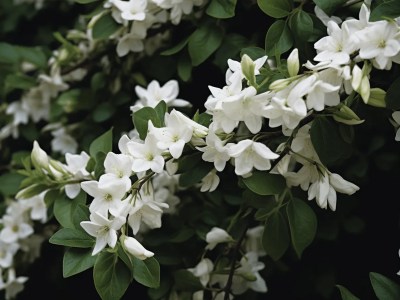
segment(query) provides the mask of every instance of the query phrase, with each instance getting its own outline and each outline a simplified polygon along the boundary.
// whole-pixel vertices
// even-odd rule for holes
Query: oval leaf
[[[212,0],[206,10],[206,13],[210,16],[221,19],[234,17],[235,13],[235,9],[237,1],[238,0]]]
[[[280,259],[286,251],[288,247],[290,242],[287,224],[286,221],[280,212],[277,212],[269,217],[266,221],[262,238],[262,244],[264,249],[271,258],[276,261]]]
[[[243,178],[244,184],[253,192],[259,195],[271,195],[280,194],[284,190],[286,186],[286,182],[284,178],[280,175],[276,174],[271,174],[266,172],[258,171],[254,171],[251,177]]]
[[[48,241],[53,244],[71,247],[84,248],[88,248],[92,247],[95,243],[94,238],[89,235],[85,232],[69,228],[62,228],[53,235]]]
[[[160,267],[158,262],[155,258],[151,257],[144,260],[140,260],[135,257],[133,259],[133,276],[135,280],[145,286],[152,288],[158,288],[160,284]]]
[[[89,251],[86,249],[70,248],[64,253],[63,262],[63,277],[66,278],[75,275],[84,271],[92,267],[97,259],[97,256],[92,256],[92,250]]]
[[[342,300],[359,300],[359,298],[353,295],[348,289],[343,286],[339,285],[337,285],[335,286],[339,289],[341,296]]]
[[[292,242],[294,248],[299,258],[300,258],[305,248],[311,244],[314,239],[316,233],[317,227],[317,220],[316,216],[314,212],[307,203],[298,199],[294,198],[288,203],[287,208],[287,212]]]
[[[400,286],[396,283],[390,279],[378,273],[372,272],[370,272],[369,276],[373,288],[376,295],[379,300],[396,300],[400,299]]]
[[[97,21],[94,25],[92,30],[92,34],[94,39],[106,39],[111,35],[117,31],[120,27],[115,21],[111,14],[105,14],[97,20]]]
[[[274,56],[279,55],[286,52],[292,48],[293,43],[293,39],[289,28],[286,22],[282,20],[276,20],[270,27],[266,35],[265,42],[265,48],[267,56]]]
[[[292,9],[292,1],[288,0],[257,0],[258,5],[263,12],[268,15],[274,18],[282,18],[288,16]]]

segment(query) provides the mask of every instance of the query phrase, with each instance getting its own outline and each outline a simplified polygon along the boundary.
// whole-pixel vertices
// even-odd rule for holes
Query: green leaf
[[[385,100],[387,107],[393,110],[400,110],[400,77],[393,82],[387,91],[386,95]]]
[[[274,56],[279,55],[286,52],[291,49],[293,43],[293,39],[289,28],[286,22],[282,20],[276,20],[269,28],[265,40],[265,48],[267,56]]]
[[[336,162],[349,156],[351,152],[351,145],[345,142],[341,136],[338,125],[334,122],[324,117],[318,117],[313,121],[310,132],[311,138],[312,143],[322,163],[327,166],[331,165]]]
[[[81,204],[85,204],[86,199],[81,196],[77,196],[74,200],[69,198],[63,193],[58,195],[54,203],[54,215],[57,220],[64,228],[79,229],[80,227],[76,228],[73,220],[75,212],[77,205]],[[85,192],[79,194],[85,196]]]
[[[4,63],[13,64],[18,62],[20,58],[19,54],[16,50],[15,46],[11,45],[12,44],[5,43],[1,42],[3,43],[0,43],[0,63]]]
[[[133,276],[135,280],[145,286],[152,288],[158,288],[160,284],[160,267],[158,262],[155,258],[151,257],[144,260],[141,260],[135,257],[133,259]]]
[[[120,25],[116,23],[114,19],[111,15],[112,14],[105,14],[99,18],[93,26],[92,30],[92,34],[94,39],[106,39],[120,28]]]
[[[187,37],[171,48],[163,51],[163,52],[159,53],[162,55],[167,56],[175,54],[181,51],[187,44],[189,40],[190,35],[189,37]]]
[[[0,176],[0,193],[4,195],[5,196],[9,196],[14,195],[18,192],[21,182],[26,177],[17,173],[7,173]]]
[[[234,16],[235,16],[235,9],[237,1],[238,0],[212,0],[206,10],[206,13],[210,16],[220,19],[230,18]]]
[[[207,163],[206,163],[202,161],[193,168],[188,170],[179,177],[179,185],[183,187],[189,187],[199,182],[214,168],[213,164]]]
[[[111,128],[103,134],[92,141],[89,148],[89,152],[91,157],[96,158],[96,154],[100,152],[107,153],[112,151],[113,134],[112,133],[113,128]]]
[[[84,271],[92,267],[97,259],[97,256],[92,256],[92,250],[75,248],[68,248],[64,254],[63,259],[63,277],[66,278],[75,275]]]
[[[258,5],[263,12],[268,15],[274,18],[282,18],[288,16],[292,9],[292,1],[288,0],[257,0]]]
[[[82,91],[79,89],[70,89],[66,91],[62,93],[61,93],[57,99],[57,104],[61,107],[63,111],[67,113],[71,113],[75,111],[78,107],[80,103],[80,98]]]
[[[303,251],[311,244],[314,239],[316,233],[317,227],[317,220],[316,216],[314,212],[307,203],[298,199],[294,198],[288,204],[286,209],[288,218],[291,235],[292,243],[295,250],[299,258],[301,258]]]
[[[339,289],[341,296],[342,300],[359,300],[359,298],[352,294],[348,289],[343,286],[339,285],[337,285],[335,286]]]
[[[191,77],[192,70],[192,66],[190,58],[188,54],[186,53],[185,53],[181,55],[178,61],[177,69],[178,75],[183,81],[188,82]]]
[[[400,286],[396,283],[390,279],[378,273],[372,272],[370,272],[369,275],[372,286],[376,295],[379,300],[396,300],[400,299]]]
[[[36,85],[37,83],[35,79],[29,76],[22,74],[17,73],[15,74],[10,74],[6,77],[5,82],[5,87],[7,92],[14,89],[18,89],[27,90]]]
[[[198,277],[194,276],[194,274],[188,270],[182,269],[182,270],[175,271],[173,275],[175,284],[175,288],[178,290],[185,291],[196,291],[204,289]]]
[[[290,241],[288,229],[286,221],[282,214],[278,211],[270,216],[266,221],[262,238],[262,244],[264,249],[271,258],[276,261],[280,259],[286,251],[289,246]]]
[[[390,1],[386,1],[382,3],[377,6],[371,11],[370,20],[368,20],[372,22],[384,19],[385,18],[393,18],[391,19],[397,18],[400,14],[400,4],[398,0],[392,0]]]
[[[90,212],[88,206],[81,204],[79,204],[75,207],[74,212],[72,218],[73,224],[75,229],[79,230],[83,230],[83,229],[80,224],[80,222],[84,221],[88,221],[90,218]],[[80,192],[85,196],[86,196],[86,193],[84,192]],[[80,196],[79,194],[78,198]]]
[[[286,182],[283,176],[276,174],[271,174],[264,171],[254,171],[251,176],[243,179],[244,184],[253,192],[259,195],[269,195],[280,194],[284,190],[286,186]]]
[[[331,15],[347,1],[348,0],[313,0],[314,3],[326,13],[326,14]]]
[[[43,192],[49,188],[47,185],[41,184],[33,184],[21,190],[17,193],[16,198],[27,199],[37,195]]]
[[[188,48],[189,54],[191,58],[193,66],[197,66],[201,64],[217,50],[221,44],[223,39],[223,32],[222,28],[214,24],[208,23],[202,25],[189,37]]]
[[[85,4],[95,2],[100,0],[73,0],[76,2],[81,4]]]
[[[30,47],[19,46],[15,47],[15,49],[18,53],[22,61],[26,61],[31,63],[41,68],[46,68],[47,66],[47,58],[42,48],[36,47]]]
[[[131,280],[130,271],[123,261],[119,260],[117,253],[112,253],[104,251],[101,252],[96,261],[93,270],[93,275],[95,287],[102,300],[112,300],[121,299],[130,284]]]
[[[292,31],[295,35],[297,37],[302,41],[306,42],[307,41],[312,37],[314,28],[313,27],[313,21],[310,15],[302,10],[300,10],[291,16],[290,21],[290,26]]]
[[[88,248],[92,247],[95,243],[95,239],[83,231],[69,228],[62,228],[54,234],[48,241],[53,244],[71,247],[84,248]]]
[[[259,47],[246,47],[248,48],[243,48],[240,53],[241,57],[242,56],[245,54],[246,54],[253,60],[255,60],[263,56],[265,56],[265,50]]]
[[[143,140],[146,138],[148,129],[148,122],[150,119],[155,127],[162,127],[164,124],[164,117],[166,110],[166,105],[164,101],[160,101],[160,103],[154,108],[148,107],[144,107],[137,111],[133,113],[133,122],[135,127],[139,134],[139,137]]]
[[[115,106],[108,102],[105,102],[100,104],[94,109],[93,114],[92,116],[94,121],[100,123],[105,121],[111,118],[114,114],[116,110]]]

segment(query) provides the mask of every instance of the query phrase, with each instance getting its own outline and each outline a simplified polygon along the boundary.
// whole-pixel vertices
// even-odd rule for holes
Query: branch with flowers
[[[243,47],[232,51],[233,57],[240,52],[238,60],[227,57],[224,86],[213,86],[207,83],[209,94],[202,109],[193,110],[193,102],[178,98],[179,90],[178,81],[170,79],[163,86],[155,79],[147,85],[134,85],[138,100],[131,105],[121,100],[126,115],[115,116],[104,133],[89,140],[77,155],[78,143],[62,133],[64,141],[49,154],[35,138],[30,154],[21,158],[18,170],[18,190],[5,209],[0,236],[2,278],[0,286],[9,300],[18,295],[29,278],[16,275],[18,265],[33,260],[21,259],[20,253],[38,249],[44,240],[65,248],[62,270],[65,278],[92,270],[94,286],[101,299],[121,299],[136,284],[147,287],[149,299],[244,299],[268,292],[266,266],[279,266],[289,252],[300,261],[320,231],[319,210],[336,211],[342,203],[341,198],[355,194],[361,188],[340,174],[343,162],[354,155],[357,132],[367,119],[364,109],[383,115],[392,130],[391,140],[399,140],[400,110],[398,80],[374,85],[384,73],[397,78],[400,59],[399,5],[395,0],[375,4],[359,1],[260,1],[249,5],[273,19],[265,38],[265,48]],[[58,97],[57,104],[64,103],[64,108],[77,106],[86,88],[81,82],[87,74],[73,78],[78,84],[73,88],[65,83],[63,77],[80,70],[91,75],[90,89],[102,91],[100,78],[105,70],[120,70],[118,84],[126,78],[130,67],[139,66],[146,43],[152,43],[147,35],[148,31],[162,29],[167,21],[176,27],[167,27],[173,36],[185,16],[200,27],[175,46],[162,52],[164,57],[177,56],[177,73],[182,81],[188,81],[193,68],[204,64],[221,47],[220,57],[230,46],[228,19],[235,18],[236,1],[130,1],[110,0],[102,2],[100,11],[93,14],[87,26],[101,41],[98,45],[86,35],[88,52],[76,59],[71,42],[56,34],[64,46],[52,55],[50,75],[36,74],[41,82],[21,95],[41,93],[36,99],[47,99],[50,110],[52,98]],[[397,299],[400,294],[400,285],[382,274],[370,271],[370,282],[378,299]],[[5,111],[14,118],[3,133],[28,119],[28,114],[37,121],[42,119],[41,110],[27,108],[23,100],[12,102]],[[357,299],[349,289],[337,283],[342,299]],[[151,60],[166,45],[159,42],[147,59]],[[103,114],[112,108],[112,102],[103,102]],[[99,69],[98,59],[102,57],[110,59]],[[116,96],[120,87],[108,86]],[[88,5],[101,1],[79,0]],[[349,8],[358,11],[353,17]],[[127,55],[125,63],[117,63]]]

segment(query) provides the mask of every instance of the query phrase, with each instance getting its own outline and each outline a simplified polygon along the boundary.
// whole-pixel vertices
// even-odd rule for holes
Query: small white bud
[[[256,81],[255,76],[255,66],[256,68],[254,61],[246,54],[245,53],[242,57],[241,62],[241,66],[242,72],[245,77],[248,81],[250,85],[255,85]]]
[[[205,249],[213,250],[218,243],[230,242],[234,240],[233,239],[226,231],[222,229],[217,227],[213,227],[210,232],[207,233],[206,237],[206,241],[208,244]]]
[[[123,242],[122,243],[125,250],[130,254],[141,260],[145,260],[147,258],[154,256],[154,252],[149,251],[142,246],[140,242],[139,242],[135,239],[136,238],[123,236],[122,238]]]
[[[33,164],[36,168],[48,170],[49,168],[49,159],[47,153],[43,150],[40,147],[37,141],[35,140],[33,144],[33,149],[31,153],[31,159]]]
[[[298,50],[296,47],[290,54],[287,60],[287,67],[289,75],[292,77],[297,75],[299,71],[300,65],[299,59]]]

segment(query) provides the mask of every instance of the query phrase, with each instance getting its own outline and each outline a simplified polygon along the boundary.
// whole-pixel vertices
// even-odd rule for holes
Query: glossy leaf
[[[287,224],[285,219],[282,214],[278,211],[270,216],[266,221],[262,238],[262,244],[264,249],[271,258],[276,261],[280,259],[284,254],[288,248],[290,243],[290,239]]]
[[[254,171],[252,175],[246,178],[243,178],[243,183],[253,192],[259,195],[269,195],[280,194],[285,189],[286,185],[286,180],[281,175],[275,174],[271,174],[267,172],[259,171]]]
[[[235,9],[237,1],[238,0],[211,0],[211,1],[209,5],[206,10],[206,13],[210,16],[221,19],[230,18],[234,16],[235,16]]]
[[[299,258],[301,258],[303,252],[312,242],[316,234],[317,226],[317,219],[315,214],[308,204],[301,200],[294,198],[288,204],[286,209],[288,218],[291,236],[292,243],[293,247]]]
[[[281,20],[277,20],[270,26],[266,35],[265,42],[265,48],[267,56],[273,56],[280,55],[290,50],[293,44],[293,39],[289,27],[285,21]]]
[[[95,263],[93,270],[93,275],[95,287],[102,300],[114,300],[121,299],[125,293],[131,281],[130,271],[126,265],[119,259],[117,253],[112,253],[104,251],[100,253]]]
[[[266,14],[274,18],[282,18],[288,16],[292,9],[292,1],[290,0],[257,0],[257,3],[261,10]]]
[[[66,278],[75,275],[93,267],[94,264],[98,256],[92,256],[92,250],[75,248],[68,248],[64,254],[63,259],[63,277]]]
[[[55,233],[50,239],[49,242],[53,244],[71,247],[84,248],[88,248],[92,247],[95,243],[95,239],[91,236],[84,232],[83,231],[69,228],[62,228]]]
[[[133,276],[135,280],[143,285],[151,288],[155,288],[159,287],[160,283],[160,267],[158,261],[153,257],[148,258],[144,260],[141,260],[135,257],[133,259]]]

